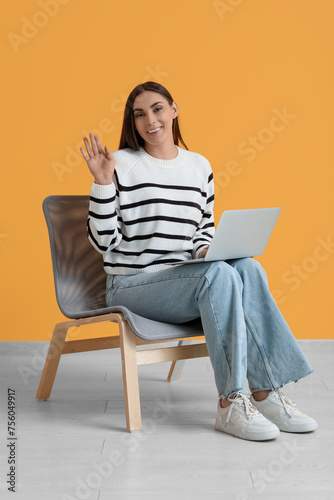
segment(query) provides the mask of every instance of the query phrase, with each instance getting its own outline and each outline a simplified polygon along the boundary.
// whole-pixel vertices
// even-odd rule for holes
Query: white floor
[[[146,365],[139,367],[143,430],[130,433],[126,432],[120,358],[119,350],[103,351],[66,355],[62,357],[51,397],[47,402],[37,402],[35,396],[48,343],[44,342],[0,342],[0,495],[2,499],[43,500],[63,500],[86,499],[94,500],[127,499],[244,500],[261,498],[265,500],[285,499],[325,500],[334,499],[334,444],[333,407],[334,341],[299,341],[315,372],[309,376],[285,387],[284,391],[304,412],[313,416],[319,422],[319,429],[314,432],[300,435],[283,433],[275,440],[261,443],[241,440],[214,430],[217,397],[209,358],[187,360],[181,379],[171,384],[165,382],[170,364]],[[16,494],[7,491],[8,457],[7,402],[8,387],[16,392]]]

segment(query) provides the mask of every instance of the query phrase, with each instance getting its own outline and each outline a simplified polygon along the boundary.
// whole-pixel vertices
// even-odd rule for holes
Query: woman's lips
[[[153,131],[148,131],[149,135],[156,135],[162,128],[163,127],[158,127],[154,129],[151,130]]]

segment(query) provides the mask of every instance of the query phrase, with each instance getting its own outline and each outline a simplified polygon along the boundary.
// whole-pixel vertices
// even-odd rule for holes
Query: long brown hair
[[[171,106],[173,102],[173,99],[171,95],[165,87],[158,83],[150,81],[138,85],[133,89],[129,95],[125,106],[122,129],[120,141],[119,145],[119,149],[130,148],[137,151],[146,144],[144,140],[135,129],[133,107],[134,101],[137,96],[145,91],[153,91],[158,93],[165,97]],[[184,147],[188,150],[188,148],[183,140],[180,130],[177,116],[173,120],[172,129],[174,144],[179,145],[179,140]]]

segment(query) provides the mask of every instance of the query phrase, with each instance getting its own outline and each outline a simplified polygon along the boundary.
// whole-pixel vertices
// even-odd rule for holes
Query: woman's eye
[[[135,115],[135,118],[138,118],[144,115],[141,113],[137,113],[139,114]],[[158,107],[153,110],[155,111],[159,111],[163,109],[162,107]]]

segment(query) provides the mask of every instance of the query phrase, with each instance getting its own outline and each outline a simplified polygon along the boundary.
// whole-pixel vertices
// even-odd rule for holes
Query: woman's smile
[[[150,130],[152,131],[146,131],[151,135],[156,135],[162,128],[162,126],[158,127],[154,129]]]

